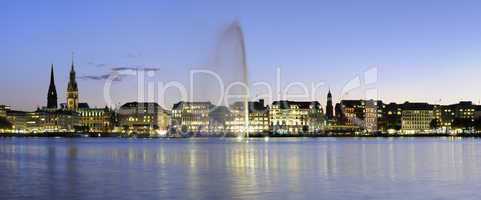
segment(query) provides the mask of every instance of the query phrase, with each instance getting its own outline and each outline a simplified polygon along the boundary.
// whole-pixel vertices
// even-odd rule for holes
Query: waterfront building
[[[53,132],[74,132],[81,126],[79,113],[74,111],[62,110],[39,110],[29,113],[29,123],[30,127],[26,131],[36,133]]]
[[[364,123],[364,129],[369,133],[373,133],[381,131],[385,130],[384,129],[384,122],[385,124],[384,115],[384,110],[386,107],[383,103],[382,101],[368,100],[366,102],[365,100]]]
[[[248,131],[249,135],[267,135],[270,130],[269,107],[265,105],[264,99],[260,99],[259,101],[255,102],[248,102]],[[227,122],[228,126],[228,132],[236,136],[246,133],[245,116],[244,102],[236,102],[230,106],[231,116]]]
[[[67,91],[66,97],[67,95],[67,110],[74,111],[76,111],[79,107],[79,95],[78,86],[76,80],[76,72],[75,72],[73,59],[72,58],[71,70],[69,75],[69,79]]]
[[[471,129],[476,118],[476,111],[478,106],[469,101],[463,101],[457,104],[447,105],[435,105],[435,113],[436,119],[438,123],[439,128],[447,132],[451,132],[456,130],[456,128],[458,132],[461,129]]]
[[[12,123],[8,121],[6,111],[7,113],[7,107],[3,105],[0,105],[0,134],[3,133],[10,131],[12,128]]]
[[[170,117],[168,111],[164,110],[160,105],[156,103],[140,102],[130,102],[121,106],[118,113],[120,122],[120,125],[126,133],[144,134],[159,135],[163,135],[167,132],[169,124]]]
[[[57,109],[58,107],[58,101],[56,88],[55,84],[54,73],[54,67],[52,63],[51,68],[50,81],[49,88],[47,96],[47,108],[50,109]]]
[[[39,110],[32,112],[28,112],[11,110],[7,111],[7,117],[8,121],[12,123],[12,132],[19,133],[34,133],[57,132],[74,132],[76,128],[80,126],[80,119],[77,113],[72,111],[62,110]]]
[[[420,134],[431,133],[432,131],[431,123],[435,117],[434,110],[434,106],[427,103],[411,103],[407,102],[403,104],[402,113],[402,118],[401,116],[402,124],[402,133],[407,134]]]
[[[207,134],[209,126],[209,112],[215,107],[209,102],[183,102],[183,101],[173,105],[172,112],[172,124],[173,128],[179,131],[186,133]]]
[[[366,104],[364,100],[343,100],[335,107],[337,107],[336,114],[341,125],[355,127],[364,127],[365,112]]]
[[[302,134],[307,134],[316,133],[321,131],[324,125],[323,118],[324,114],[320,105],[318,101],[309,102],[287,101],[274,101],[271,108],[269,113],[271,126],[273,130],[274,134],[290,134],[294,135],[304,133]]]
[[[9,110],[9,107],[5,105],[0,105],[0,117],[6,118],[7,114],[7,110]]]
[[[402,105],[395,103],[384,104],[383,120],[384,122],[382,125],[382,130],[390,134],[394,134],[399,132],[401,130],[402,126]]]
[[[29,120],[27,112],[12,110],[7,110],[6,113],[6,117],[8,121],[12,124],[12,132],[20,133],[21,132],[26,132],[27,128],[27,123]]]
[[[115,115],[114,111],[107,107],[103,108],[91,108],[87,105],[80,104],[77,112],[79,113],[81,126],[87,132],[92,132],[97,133],[104,132],[102,133],[111,132],[114,127],[115,122]]]

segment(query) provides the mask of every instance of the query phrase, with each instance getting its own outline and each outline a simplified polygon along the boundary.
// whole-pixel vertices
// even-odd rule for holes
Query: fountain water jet
[[[249,105],[248,101],[250,96],[249,91],[249,86],[248,71],[246,55],[246,49],[243,31],[239,22],[235,21],[227,26],[221,33],[218,39],[218,43],[214,53],[213,59],[209,65],[208,68],[217,74],[222,80],[222,84],[225,86],[235,83],[242,83],[243,87],[239,87],[235,88],[230,91],[223,91],[222,97],[226,98],[228,92],[232,92],[237,94],[241,94],[241,98],[237,99],[237,101],[242,101],[243,105],[242,107],[243,111],[243,129],[238,136],[241,137],[249,137]],[[212,95],[214,84],[207,81],[202,84],[202,96]],[[229,106],[229,102],[225,101],[225,106]],[[217,99],[219,98],[214,98],[210,97],[210,99]]]

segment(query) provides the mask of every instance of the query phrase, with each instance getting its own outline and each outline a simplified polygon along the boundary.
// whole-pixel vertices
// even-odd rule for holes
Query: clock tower
[[[79,95],[78,88],[76,80],[76,75],[74,67],[74,62],[72,57],[71,71],[70,72],[68,87],[67,90],[67,109],[71,111],[75,111],[78,109],[79,99]]]

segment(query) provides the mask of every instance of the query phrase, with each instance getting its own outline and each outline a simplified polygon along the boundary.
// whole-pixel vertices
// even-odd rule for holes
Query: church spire
[[[57,93],[55,84],[54,71],[54,67],[52,63],[51,68],[50,83],[48,92],[47,97],[47,108],[56,109],[58,105],[57,100]]]
[[[53,70],[54,67],[52,63],[51,68],[51,76],[49,77],[51,77],[50,81],[50,85],[54,85],[54,81],[55,83],[54,78],[54,68]]]
[[[74,67],[74,52],[72,52],[71,59],[71,73],[74,72],[75,72]]]
[[[329,89],[327,96],[326,111],[326,116],[328,120],[332,120],[334,117],[333,104],[332,100],[332,96],[330,88]]]

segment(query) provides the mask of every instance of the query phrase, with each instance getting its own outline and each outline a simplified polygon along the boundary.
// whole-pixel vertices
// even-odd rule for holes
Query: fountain
[[[216,91],[214,87],[217,84],[209,80],[203,80],[199,85],[201,93],[200,95],[202,99],[206,99],[206,96],[209,100],[222,98],[223,102],[219,105],[228,106],[232,103],[241,101],[243,104],[243,129],[238,136],[241,137],[249,137],[249,90],[248,69],[246,59],[246,52],[243,32],[239,22],[235,21],[224,28],[218,38],[218,42],[215,49],[209,65],[205,69],[213,72],[218,75],[221,80],[221,84],[227,89],[220,94],[212,94]],[[229,95],[236,95],[237,99],[225,99]],[[235,87],[229,87],[234,83]]]

